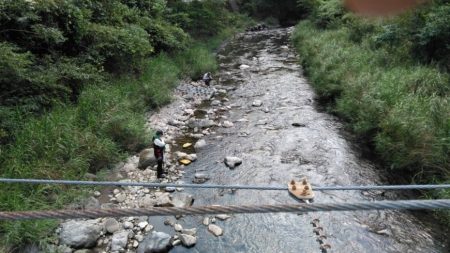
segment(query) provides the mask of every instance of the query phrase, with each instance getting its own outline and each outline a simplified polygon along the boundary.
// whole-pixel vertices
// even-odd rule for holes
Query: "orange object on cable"
[[[413,8],[418,5],[423,3],[428,0],[345,0],[345,6],[350,10],[358,14],[366,16],[381,16],[392,15],[400,13]]]

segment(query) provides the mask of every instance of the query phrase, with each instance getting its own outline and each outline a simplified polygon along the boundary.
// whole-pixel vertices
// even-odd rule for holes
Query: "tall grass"
[[[54,179],[82,179],[87,172],[95,172],[123,158],[129,152],[135,152],[149,144],[149,134],[144,130],[145,112],[169,102],[171,98],[170,94],[181,78],[185,76],[196,76],[203,72],[216,70],[217,65],[211,51],[201,44],[195,44],[195,46],[172,56],[163,53],[147,61],[144,66],[144,71],[139,78],[133,77],[110,78],[109,82],[101,86],[97,85],[88,86],[83,90],[76,105],[60,105],[42,116],[28,117],[14,131],[15,141],[7,147],[2,149],[2,159],[0,159],[0,173],[2,177]],[[0,184],[0,210],[30,210],[59,208],[83,196],[81,189],[72,187],[37,185],[10,185]],[[1,222],[0,227],[2,245],[14,245],[44,239],[57,224],[51,221],[27,221],[25,222]]]
[[[310,21],[303,21],[296,28],[293,38],[306,72],[320,97],[327,101],[332,111],[346,119],[354,132],[373,146],[388,168],[404,171],[405,178],[421,181],[429,181],[450,182],[450,77],[448,73],[439,71],[439,69],[430,65],[421,65],[405,55],[402,49],[373,49],[368,38],[362,39],[361,43],[355,43],[350,40],[351,32],[345,27],[327,30],[317,29]]]

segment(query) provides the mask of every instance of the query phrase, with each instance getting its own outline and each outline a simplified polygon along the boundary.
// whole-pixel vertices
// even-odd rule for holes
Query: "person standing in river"
[[[210,72],[208,72],[204,74],[202,79],[203,79],[204,82],[206,86],[209,86],[211,81],[212,81],[213,78],[212,77]]]
[[[157,130],[152,140],[153,141],[154,155],[157,160],[157,178],[162,178],[163,176],[163,169],[164,157],[165,145],[166,145],[163,139],[162,138],[163,134],[163,130]]]

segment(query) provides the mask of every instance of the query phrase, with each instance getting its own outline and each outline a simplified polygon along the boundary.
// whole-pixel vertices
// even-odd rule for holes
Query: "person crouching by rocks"
[[[162,138],[163,134],[163,130],[157,130],[152,140],[153,141],[154,155],[157,161],[157,178],[163,178],[163,169],[164,157],[165,145],[166,145],[163,139]]]
[[[213,79],[210,72],[208,72],[203,75],[203,80],[206,86],[209,86],[210,84],[210,83]]]

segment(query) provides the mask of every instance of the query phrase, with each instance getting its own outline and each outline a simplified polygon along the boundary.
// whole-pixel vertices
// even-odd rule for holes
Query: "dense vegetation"
[[[387,167],[397,171],[406,179],[418,182],[450,182],[450,73],[450,5],[448,1],[435,1],[400,16],[381,19],[370,19],[358,17],[346,11],[339,0],[305,0],[300,2],[309,14],[308,20],[300,22],[293,37],[307,75],[316,89],[320,98],[328,104],[330,110],[347,120],[352,129],[361,139],[374,148]],[[438,195],[449,198],[450,192],[440,191]]]
[[[109,0],[105,1],[75,0],[32,1],[28,0],[2,1],[0,8],[0,177],[26,178],[73,179],[83,178],[87,172],[95,172],[121,159],[129,151],[137,151],[146,145],[149,135],[144,131],[145,112],[170,101],[170,90],[184,77],[197,77],[206,71],[213,71],[217,66],[211,51],[236,28],[247,22],[243,17],[228,11],[223,1],[210,0],[199,2],[183,3],[179,1],[151,0]],[[0,185],[0,210],[29,210],[62,207],[77,196],[66,187],[19,185]],[[54,227],[55,223],[50,221],[0,222],[0,251],[6,251],[5,246],[40,240]]]

